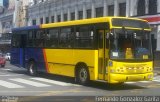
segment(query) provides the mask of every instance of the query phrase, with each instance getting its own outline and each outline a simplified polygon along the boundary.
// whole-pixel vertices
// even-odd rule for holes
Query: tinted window
[[[29,31],[28,35],[27,46],[29,47],[33,47],[34,46],[34,42],[35,36],[33,31]]]
[[[112,20],[112,24],[113,26],[122,27],[132,27],[137,28],[150,29],[149,24],[146,22],[138,20],[126,19],[113,18]]]
[[[76,41],[75,45],[76,43],[76,48],[93,48],[93,44],[94,46],[93,42],[93,38],[94,34],[93,29],[90,28],[92,27],[86,26],[80,26],[82,27],[77,27],[76,30]]]
[[[35,37],[35,46],[38,47],[44,47],[45,39],[45,34],[44,30],[37,30],[39,31],[35,31],[36,36]]]
[[[55,48],[58,47],[58,29],[51,29],[47,30],[46,44],[46,48],[47,47]]]
[[[12,37],[12,47],[20,47],[20,35],[18,34],[14,34],[13,32],[14,35]]]
[[[59,46],[61,48],[72,48],[74,43],[73,36],[74,38],[74,32],[73,28],[62,28],[60,33]]]
[[[26,31],[17,31],[19,32],[14,32],[12,38],[12,47],[25,47],[26,45],[26,37],[27,39],[26,35],[29,33]]]

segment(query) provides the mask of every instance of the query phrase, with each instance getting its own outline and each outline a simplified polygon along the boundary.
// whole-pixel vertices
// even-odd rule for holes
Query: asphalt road
[[[5,68],[0,68],[0,96],[40,96],[41,98],[47,96],[64,96],[62,97],[69,96],[156,96],[160,95],[160,76],[155,76],[153,81],[128,82],[122,85],[110,85],[106,83],[100,82],[92,82],[87,86],[82,86],[74,83],[74,79],[72,78],[65,77],[61,76],[41,74],[38,77],[28,76],[26,70],[22,68],[18,68],[9,64],[9,62],[8,61]],[[72,100],[66,99],[67,100],[71,101]]]

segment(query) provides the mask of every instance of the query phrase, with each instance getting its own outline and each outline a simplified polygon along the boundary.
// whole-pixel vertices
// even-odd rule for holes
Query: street
[[[10,65],[8,61],[5,68],[0,68],[0,95],[3,96],[136,96],[145,96],[143,95],[150,96],[158,96],[160,93],[160,76],[156,75],[154,78],[154,80],[149,82],[145,81],[135,82],[128,82],[122,85],[108,85],[107,83],[99,82],[91,82],[88,86],[84,86],[80,85],[74,83],[74,79],[66,77],[53,75],[40,74],[38,77],[35,77],[27,75],[27,73],[25,69],[16,67],[11,65]]]

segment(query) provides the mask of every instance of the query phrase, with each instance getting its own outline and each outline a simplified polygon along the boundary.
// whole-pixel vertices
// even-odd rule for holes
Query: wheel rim
[[[34,64],[30,64],[29,70],[30,72],[30,74],[34,74],[33,65]]]
[[[87,80],[87,70],[84,68],[83,67],[80,71],[79,76],[81,81],[84,82]]]

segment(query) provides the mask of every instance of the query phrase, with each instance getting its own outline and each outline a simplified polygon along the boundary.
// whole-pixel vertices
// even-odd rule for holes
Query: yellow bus
[[[150,36],[151,29],[147,21],[140,19],[135,18],[119,17],[101,17],[99,18],[95,18],[79,20],[53,23],[27,27],[17,28],[13,29],[12,45],[11,56],[11,63],[22,67],[27,68],[30,75],[36,75],[37,72],[44,72],[52,74],[74,77],[79,84],[88,84],[89,80],[96,81],[104,81],[110,83],[122,83],[130,81],[141,81],[145,80],[148,81],[153,79],[153,60],[151,44],[151,34]]]

